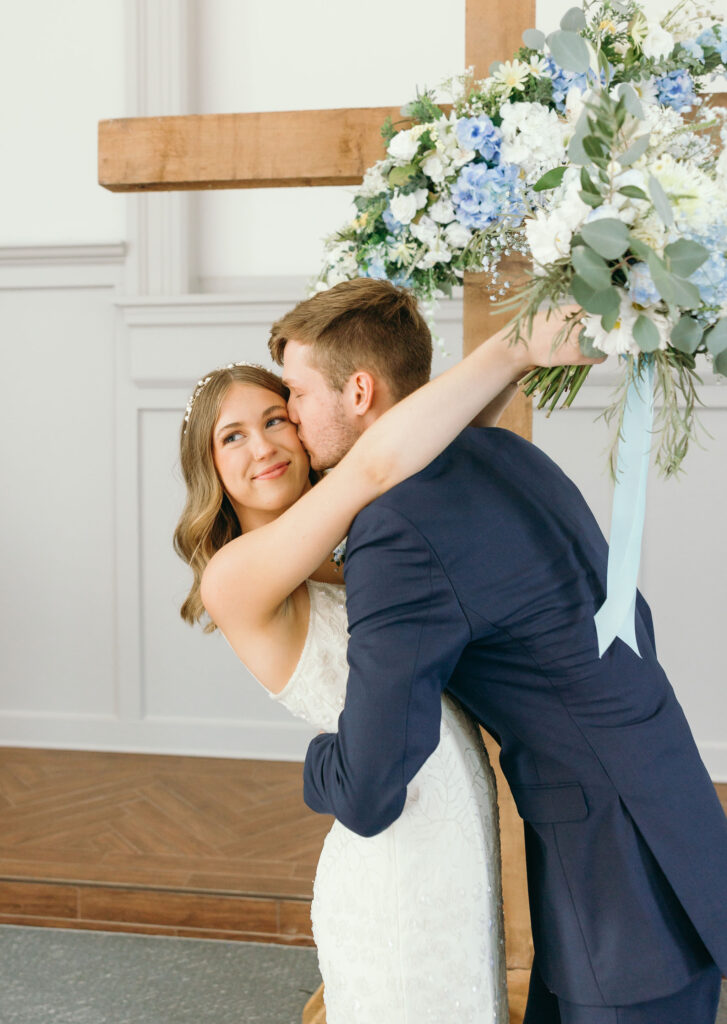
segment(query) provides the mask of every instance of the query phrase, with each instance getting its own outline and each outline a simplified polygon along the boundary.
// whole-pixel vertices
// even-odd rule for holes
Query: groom
[[[468,429],[426,469],[382,496],[357,515],[349,533],[345,566],[350,634],[347,700],[336,733],[318,736],[309,747],[304,773],[306,803],[365,837],[381,832],[400,815],[410,781],[438,744],[442,690],[452,693],[501,744],[501,764],[524,822],[535,955],[525,1024],[714,1024],[722,970],[727,972],[727,822],[677,700],[656,657],[651,612],[639,594],[635,628],[641,657],[617,639],[600,659],[593,616],[604,599],[608,546],[578,489],[540,450],[507,430]],[[411,296],[386,282],[361,279],[343,283],[300,304],[273,326],[269,347],[290,389],[289,410],[316,470],[333,466],[384,410],[429,379],[431,338]]]

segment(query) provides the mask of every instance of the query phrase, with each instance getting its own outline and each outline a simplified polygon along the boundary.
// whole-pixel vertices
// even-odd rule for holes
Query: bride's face
[[[223,400],[213,431],[213,459],[219,477],[245,531],[263,525],[292,505],[308,487],[309,460],[298,438],[296,427],[290,420],[284,399],[276,393],[252,384],[235,382],[229,388]]]

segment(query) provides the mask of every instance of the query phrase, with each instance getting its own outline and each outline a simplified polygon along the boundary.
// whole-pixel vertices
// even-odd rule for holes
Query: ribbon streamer
[[[615,638],[619,638],[640,656],[635,631],[635,603],[646,502],[646,494],[654,400],[654,368],[652,360],[648,360],[639,375],[635,370],[628,389],[617,462],[617,476],[614,492],[607,576],[607,598],[595,616],[599,653],[601,658]]]

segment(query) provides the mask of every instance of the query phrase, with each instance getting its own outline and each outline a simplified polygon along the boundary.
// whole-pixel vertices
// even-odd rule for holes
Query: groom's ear
[[[362,370],[354,372],[344,386],[344,399],[347,411],[352,417],[364,417],[370,412],[374,404],[376,393],[377,383],[373,375],[369,371]]]

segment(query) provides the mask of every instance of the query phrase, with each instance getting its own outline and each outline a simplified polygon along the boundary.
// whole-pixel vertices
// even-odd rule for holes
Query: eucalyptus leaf
[[[582,189],[587,192],[600,196],[601,193],[598,187],[592,180],[586,168],[582,166],[580,173],[580,180]]]
[[[522,40],[525,46],[531,49],[537,50],[541,50],[544,48],[546,40],[545,34],[539,30],[535,29],[527,29],[522,34]]]
[[[698,347],[702,339],[703,329],[701,325],[690,316],[683,316],[675,325],[672,329],[670,337],[671,344],[680,351],[689,354],[694,353]]]
[[[581,74],[586,72],[591,64],[587,46],[583,38],[574,32],[560,30],[550,34],[546,40],[554,60],[562,69]]]
[[[648,200],[648,195],[643,190],[636,186],[627,185],[618,189],[618,192],[630,198],[634,198],[644,200]]]
[[[726,350],[714,357],[713,366],[716,372],[727,377],[727,350]]]
[[[586,28],[587,23],[582,9],[578,7],[573,7],[566,12],[561,19],[560,24],[561,29],[572,32],[578,32]]]
[[[655,255],[654,250],[646,243],[632,235],[629,236],[629,247],[633,254],[643,260],[648,260],[651,255]]]
[[[670,270],[681,277],[690,277],[709,257],[709,250],[701,244],[688,239],[680,239],[668,245],[664,251]]]
[[[566,169],[565,165],[551,169],[539,178],[533,187],[534,191],[542,191],[554,188],[561,184]]]
[[[622,98],[627,111],[634,116],[640,119],[644,119],[645,113],[642,104],[634,88],[628,83],[623,82],[618,86],[618,96]]]
[[[665,225],[670,226],[673,222],[673,212],[667,196],[663,188],[657,179],[651,174],[648,180],[649,190],[654,206],[657,212]]]
[[[663,262],[652,252],[648,258],[648,263],[654,284],[662,298],[668,303],[686,309],[698,308],[701,304],[701,296],[696,286],[672,273],[666,269]]]
[[[637,317],[634,324],[633,331],[633,337],[642,352],[650,353],[656,351],[659,347],[659,331],[653,322],[646,316],[642,314]]]
[[[727,351],[727,318],[722,318],[717,324],[708,331],[705,336],[705,341],[709,352],[715,357],[720,356]]]
[[[589,134],[584,137],[582,141],[583,148],[586,154],[592,158],[599,159],[603,157],[604,149],[602,141],[596,136]]]
[[[588,111],[584,108],[581,112],[575,126],[574,133],[568,147],[568,156],[572,163],[579,165],[583,165],[589,163],[589,159],[583,148],[583,138],[590,132],[588,121]]]
[[[592,249],[587,246],[578,246],[572,250],[572,261],[578,275],[592,288],[598,291],[611,286],[611,272],[605,260]]]
[[[575,275],[571,282],[571,291],[576,303],[587,310],[587,305],[597,290],[592,287],[585,279],[578,275]]]
[[[621,256],[627,249],[629,245],[629,234],[627,226],[621,221],[614,218],[603,218],[584,224],[580,230],[580,234],[586,243],[600,255],[606,259],[615,259]]]
[[[620,306],[619,292],[614,286],[609,287],[596,291],[592,291],[586,302],[582,303],[583,306],[587,311],[596,315],[605,315],[618,313]]]
[[[595,195],[589,192],[580,191],[579,196],[585,203],[593,208],[597,208],[603,204],[603,197],[599,195]]]
[[[391,186],[396,187],[400,187],[413,178],[417,172],[417,167],[412,163],[405,165],[392,168],[388,176],[388,181]]]
[[[587,336],[584,329],[580,331],[579,340],[579,347],[582,354],[588,358],[597,358],[602,357],[604,353],[594,345],[593,340]]]
[[[620,313],[620,305],[619,308],[612,309],[601,317],[601,325],[603,330],[608,333],[614,328]]]
[[[624,167],[630,166],[644,154],[648,147],[651,137],[647,134],[638,137],[627,149],[626,151],[617,158],[619,163]]]
[[[496,72],[498,68],[502,66],[503,62],[499,60],[495,60],[490,64],[489,69],[489,75],[492,75]]]

